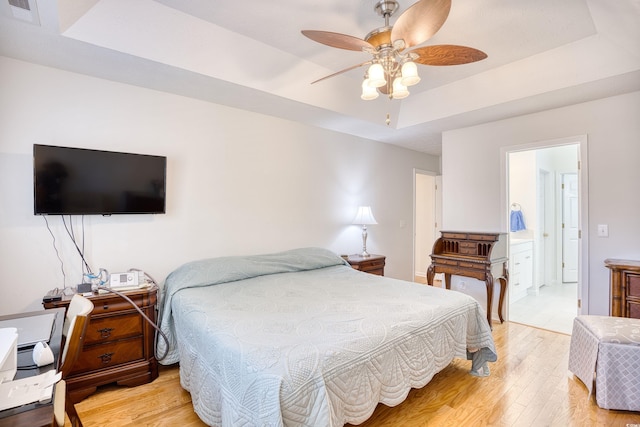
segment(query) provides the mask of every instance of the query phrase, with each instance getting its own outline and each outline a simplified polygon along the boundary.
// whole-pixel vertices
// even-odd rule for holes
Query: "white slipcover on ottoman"
[[[584,315],[575,317],[570,347],[569,368],[587,387],[591,395],[595,379],[596,401],[599,407],[608,409],[640,411],[640,319],[617,317]]]

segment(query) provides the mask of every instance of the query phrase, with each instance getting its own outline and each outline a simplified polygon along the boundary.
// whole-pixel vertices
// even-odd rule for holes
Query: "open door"
[[[574,173],[566,173],[562,175],[562,201],[563,199],[562,212],[563,221],[562,224],[562,237],[563,241],[562,248],[562,283],[571,283],[578,282],[579,221],[578,186],[578,176]]]

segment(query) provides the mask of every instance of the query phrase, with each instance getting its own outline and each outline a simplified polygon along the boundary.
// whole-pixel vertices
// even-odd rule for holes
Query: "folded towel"
[[[521,210],[512,210],[510,214],[510,231],[513,232],[525,230],[526,228],[524,221],[523,215]]]

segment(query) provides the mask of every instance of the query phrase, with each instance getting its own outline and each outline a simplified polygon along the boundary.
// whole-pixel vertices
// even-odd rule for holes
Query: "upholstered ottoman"
[[[569,368],[587,387],[591,395],[595,381],[596,401],[599,407],[608,409],[640,411],[640,319],[617,317],[584,315],[575,317],[570,345]]]

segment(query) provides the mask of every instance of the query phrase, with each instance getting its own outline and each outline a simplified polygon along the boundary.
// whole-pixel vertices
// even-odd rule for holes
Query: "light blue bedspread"
[[[167,355],[160,363],[167,365],[175,363],[179,361],[178,351],[176,343],[171,307],[173,296],[182,289],[202,287],[237,281],[272,274],[311,270],[339,265],[349,265],[346,261],[334,253],[322,248],[311,247],[291,250],[278,253],[249,256],[222,257],[195,261],[185,264],[174,271],[167,277],[164,285],[162,303],[160,314],[160,327],[169,340],[169,347]],[[157,348],[157,354],[162,355],[167,349],[164,340],[160,339]]]
[[[160,328],[170,337],[169,355],[161,364],[180,362],[180,384],[190,392],[195,411],[206,424],[218,426],[336,426],[361,423],[369,417],[379,401],[393,407],[403,401],[410,389],[421,387],[455,358],[467,358],[467,349],[484,349],[478,364],[495,359],[495,348],[485,313],[474,298],[458,292],[369,274],[354,270],[340,257],[324,249],[308,248],[267,255],[220,258],[193,262],[179,268],[166,279]],[[158,349],[160,355],[165,347],[160,339]]]

